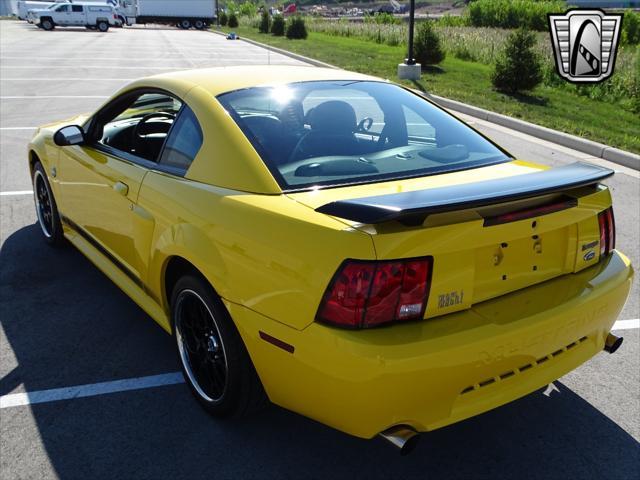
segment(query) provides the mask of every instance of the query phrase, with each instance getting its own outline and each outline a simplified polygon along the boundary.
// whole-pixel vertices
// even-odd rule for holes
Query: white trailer
[[[206,28],[217,19],[217,0],[119,0],[119,10],[126,15],[126,25],[151,23],[162,24],[170,24],[186,29],[193,27],[200,29]]]
[[[18,18],[22,20],[26,20],[27,18],[28,11],[34,9],[45,9],[53,5],[58,2],[52,1],[32,1],[18,0],[17,5],[17,14]],[[61,1],[65,2],[68,0],[63,0]]]

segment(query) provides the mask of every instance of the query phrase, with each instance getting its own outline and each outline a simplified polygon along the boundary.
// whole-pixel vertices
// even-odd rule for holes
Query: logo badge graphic
[[[622,14],[607,14],[600,10],[574,9],[562,15],[548,15],[552,41],[558,74],[569,82],[576,83],[598,83],[610,77],[613,73],[619,37]]]
[[[588,252],[583,256],[584,261],[589,261],[595,258],[595,252],[592,250]]]

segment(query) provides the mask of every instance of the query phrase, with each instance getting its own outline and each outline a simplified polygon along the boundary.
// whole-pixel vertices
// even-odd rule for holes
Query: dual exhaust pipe
[[[396,425],[380,433],[379,435],[399,450],[399,453],[404,456],[410,453],[414,450],[420,439],[420,435],[416,430],[409,426],[405,425]],[[623,342],[623,337],[619,337],[609,332],[605,340],[604,350],[611,354],[615,353],[619,348]]]

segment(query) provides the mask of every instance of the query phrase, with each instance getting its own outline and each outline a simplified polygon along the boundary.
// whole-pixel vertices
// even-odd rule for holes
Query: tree
[[[523,29],[519,29],[511,33],[507,39],[504,50],[497,59],[491,80],[497,90],[512,93],[534,89],[543,79],[543,72],[541,59],[534,49],[536,42],[536,38],[534,33]]]
[[[225,12],[223,11],[221,11],[219,17],[219,24],[222,26],[226,26],[228,21],[228,18]]]
[[[286,30],[286,37],[289,39],[306,39],[308,35],[305,24],[304,20],[300,17],[293,17],[290,21],[288,26]]]
[[[426,20],[419,24],[414,43],[415,58],[417,62],[423,65],[434,65],[442,62],[445,58],[446,54],[440,42],[438,34],[436,33],[430,20]]]
[[[271,18],[268,12],[269,11],[264,10],[262,13],[260,23],[258,29],[260,33],[269,33],[270,30]]]
[[[285,32],[285,21],[283,16],[281,15],[275,15],[273,19],[271,29],[271,33],[275,36],[284,36]]]

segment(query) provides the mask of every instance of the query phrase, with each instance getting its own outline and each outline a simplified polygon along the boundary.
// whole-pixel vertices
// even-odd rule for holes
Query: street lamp
[[[415,80],[419,80],[421,73],[421,65],[416,62],[413,56],[414,19],[415,11],[415,0],[411,0],[410,3],[409,24],[408,45],[408,52],[407,57],[404,62],[398,65],[398,76],[400,79]]]

